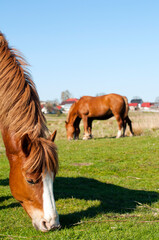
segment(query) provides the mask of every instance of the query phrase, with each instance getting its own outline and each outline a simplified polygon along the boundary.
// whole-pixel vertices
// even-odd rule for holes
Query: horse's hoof
[[[88,140],[89,139],[86,135],[85,137],[84,135],[83,140]]]
[[[83,140],[88,140],[93,138],[93,135],[91,134],[87,135],[84,135]]]
[[[131,133],[130,136],[131,137],[133,137],[135,135]]]
[[[89,135],[90,139],[93,139],[93,135],[91,134]]]

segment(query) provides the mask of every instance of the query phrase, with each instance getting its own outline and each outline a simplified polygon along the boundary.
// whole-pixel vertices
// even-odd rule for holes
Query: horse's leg
[[[132,123],[129,117],[127,115],[126,122],[128,123],[130,130],[130,136],[134,136],[134,133],[132,127]]]
[[[81,119],[82,118],[77,118],[75,124],[75,139],[78,140],[79,138],[80,130],[79,126]]]
[[[84,126],[84,135],[83,140],[85,140],[89,139],[88,125],[88,117],[85,115],[83,115],[82,118]]]
[[[123,124],[124,126],[123,120],[120,115],[114,115],[117,121],[118,125],[118,132],[116,138],[120,138],[122,136],[122,132]]]
[[[89,137],[92,138],[93,138],[92,131],[92,121],[94,121],[90,118],[88,118],[88,127]]]
[[[123,137],[125,137],[126,126],[127,124],[126,119],[124,119],[123,124]]]

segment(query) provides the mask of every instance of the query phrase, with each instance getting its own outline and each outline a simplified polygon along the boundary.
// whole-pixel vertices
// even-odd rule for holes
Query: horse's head
[[[66,121],[65,122],[65,126],[67,135],[67,139],[69,140],[73,140],[75,136],[75,130],[74,126]]]
[[[58,214],[56,210],[55,202],[53,192],[53,181],[57,171],[58,165],[58,160],[56,147],[53,141],[57,132],[53,132],[55,133],[48,139],[38,138],[32,141],[26,133],[20,140],[8,134],[3,134],[4,143],[7,142],[6,147],[6,151],[8,158],[10,162],[10,179],[9,179],[11,191],[13,195],[21,204],[28,214],[32,220],[32,223],[35,228],[44,232],[55,229],[60,227]]]
[[[67,134],[67,138],[68,140],[79,139],[79,137],[80,131],[79,126],[75,126],[70,123],[69,124],[66,120],[65,122],[65,126]]]

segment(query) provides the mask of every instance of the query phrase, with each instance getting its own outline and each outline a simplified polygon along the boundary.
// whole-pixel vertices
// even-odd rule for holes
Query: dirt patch
[[[76,166],[89,166],[93,164],[94,163],[74,163],[71,165]]]

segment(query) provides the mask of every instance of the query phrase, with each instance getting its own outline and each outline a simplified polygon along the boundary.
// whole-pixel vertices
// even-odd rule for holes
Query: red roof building
[[[72,104],[78,101],[78,99],[76,98],[71,98],[69,99],[68,99],[62,102],[61,105],[64,110],[63,112],[65,113],[69,113],[68,112]]]
[[[61,105],[69,104],[73,104],[75,102],[79,100],[76,98],[71,98],[69,99],[68,99],[62,102]]]
[[[59,110],[61,110],[62,107],[58,105],[55,107]]]
[[[138,107],[138,103],[129,103],[129,107]]]
[[[144,102],[140,105],[142,106],[140,107],[149,108],[154,105],[153,103],[149,102]]]

